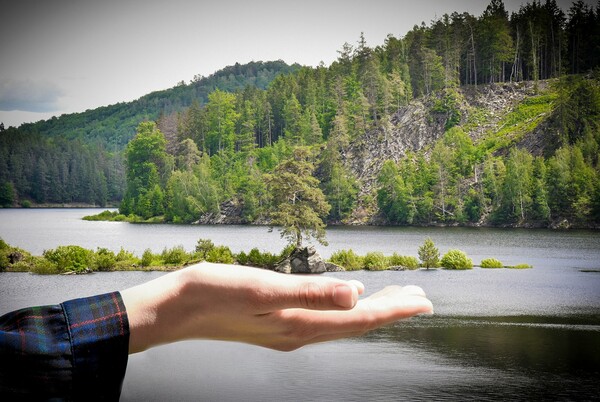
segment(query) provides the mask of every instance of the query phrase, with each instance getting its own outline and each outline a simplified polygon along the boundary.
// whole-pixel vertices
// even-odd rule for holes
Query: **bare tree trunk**
[[[518,27],[517,28],[516,35],[517,35],[516,39],[515,54],[513,65],[512,70],[511,68],[510,82],[514,81],[513,80],[513,73],[516,75],[515,80],[518,80],[517,67],[518,57],[519,47],[520,37],[520,33]]]
[[[532,62],[533,72],[534,86],[537,92],[537,88],[539,76],[539,69],[537,57],[537,47],[536,49],[533,33],[533,27],[531,21],[529,23],[531,40],[532,44]]]
[[[477,86],[477,75],[476,60],[476,56],[474,42],[474,36],[472,27],[469,23],[469,25],[471,36],[472,51],[473,57],[473,64],[474,80],[474,84],[476,88]]]

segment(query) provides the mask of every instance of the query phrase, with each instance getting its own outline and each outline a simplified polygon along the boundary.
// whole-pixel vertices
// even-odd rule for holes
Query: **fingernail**
[[[359,296],[360,295],[364,293],[365,287],[363,283],[357,280],[350,280],[348,282],[356,287],[358,291]]]
[[[348,285],[338,285],[334,288],[333,297],[333,301],[336,306],[347,309],[354,307],[355,302],[353,294],[354,294],[354,290],[352,286]]]

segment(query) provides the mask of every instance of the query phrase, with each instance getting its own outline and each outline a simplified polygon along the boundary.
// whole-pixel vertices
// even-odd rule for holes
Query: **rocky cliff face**
[[[442,115],[430,114],[431,98],[424,101],[417,100],[408,105],[401,108],[392,116],[389,122],[383,122],[378,128],[366,133],[360,138],[353,142],[343,156],[344,160],[362,184],[361,194],[370,194],[375,187],[377,176],[386,160],[393,160],[397,162],[405,156],[408,151],[417,151],[432,143],[443,135],[446,118]]]
[[[419,151],[434,143],[444,135],[448,114],[436,111],[435,105],[441,101],[443,94],[436,94],[420,99],[414,100],[408,105],[402,107],[386,122],[382,122],[379,127],[367,133],[353,142],[343,155],[344,161],[361,183],[360,199],[364,199],[364,195],[375,194],[377,177],[385,161],[392,160],[397,162],[409,152]],[[535,95],[533,82],[522,82],[482,85],[457,89],[458,101],[456,106],[461,116],[460,125],[470,122],[468,134],[475,141],[480,140],[489,130],[497,130],[502,119],[526,98]],[[528,149],[534,154],[543,154],[548,143],[548,122],[544,122],[534,131],[526,135],[517,145]],[[361,204],[357,208],[349,224],[377,224],[377,218],[374,210],[375,206]],[[543,90],[549,83],[540,81],[538,90]]]
[[[220,204],[218,212],[211,212],[203,214],[195,224],[219,224],[230,225],[243,224],[242,213],[242,205],[236,200],[229,200]]]

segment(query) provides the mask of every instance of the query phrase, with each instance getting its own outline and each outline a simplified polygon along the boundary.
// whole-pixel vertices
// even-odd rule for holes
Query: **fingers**
[[[345,332],[367,331],[398,320],[408,318],[420,314],[433,314],[433,306],[430,300],[426,298],[425,294],[421,288],[414,286],[389,286],[358,302],[355,308],[349,311],[329,315],[321,314],[320,318],[312,317],[313,322],[321,324],[324,330],[329,327],[329,332],[336,332],[341,329]]]
[[[371,313],[375,321],[383,325],[390,322],[420,314],[433,314],[433,306],[430,300],[426,296],[424,291],[419,287],[410,285],[405,287],[395,286],[389,286],[365,299],[364,303],[361,307],[365,313]]]
[[[420,314],[433,314],[433,306],[421,288],[414,286],[401,287],[397,286],[389,286],[363,300],[359,301],[353,309],[345,311],[312,311],[301,309],[294,309],[284,310],[277,313],[278,318],[284,323],[283,328],[285,328],[283,350],[292,350],[307,344],[359,335],[390,323]]]

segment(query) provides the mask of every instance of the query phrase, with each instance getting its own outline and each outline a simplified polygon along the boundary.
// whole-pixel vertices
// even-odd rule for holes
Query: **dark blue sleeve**
[[[68,301],[58,305],[33,307],[15,311],[0,317],[0,400],[28,399],[97,400],[118,400],[120,394],[128,358],[129,328],[126,311],[119,292]]]

